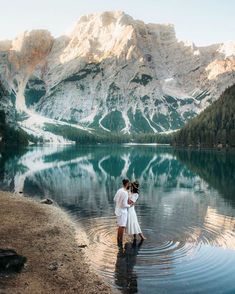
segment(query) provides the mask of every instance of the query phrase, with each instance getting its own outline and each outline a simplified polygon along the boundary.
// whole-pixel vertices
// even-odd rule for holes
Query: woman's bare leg
[[[140,236],[142,240],[146,240],[146,237],[142,234],[144,233],[140,233],[139,236]]]

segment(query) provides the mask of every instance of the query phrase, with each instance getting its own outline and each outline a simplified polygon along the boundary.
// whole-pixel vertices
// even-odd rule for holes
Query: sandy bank
[[[79,238],[72,221],[64,211],[57,207],[42,204],[34,200],[4,192],[0,192],[0,248],[8,248],[15,249],[18,254],[27,257],[27,263],[21,273],[0,277],[0,293],[28,293],[33,294],[41,293],[45,294],[50,293],[105,293],[112,293],[111,289],[97,276],[92,271],[87,264],[83,249],[78,246],[84,244],[83,237]]]

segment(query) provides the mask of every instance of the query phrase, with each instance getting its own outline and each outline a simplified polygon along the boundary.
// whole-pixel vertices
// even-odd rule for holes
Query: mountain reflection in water
[[[235,154],[230,152],[175,150],[169,147],[135,146],[104,146],[58,147],[54,146],[29,148],[23,152],[4,152],[0,158],[0,188],[17,192],[23,191],[25,195],[52,198],[60,205],[68,209],[73,216],[78,219],[84,228],[89,239],[91,253],[93,266],[111,285],[125,293],[145,293],[148,287],[148,293],[208,293],[213,291],[217,293],[235,293],[233,279],[235,272]],[[124,247],[119,249],[116,245],[116,229],[113,202],[113,197],[123,178],[138,179],[141,185],[140,196],[136,208],[140,223],[147,240],[140,246],[131,243],[130,239],[126,239]]]

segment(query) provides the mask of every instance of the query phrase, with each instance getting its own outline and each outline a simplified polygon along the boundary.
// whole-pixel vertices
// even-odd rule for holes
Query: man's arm
[[[122,206],[124,208],[129,208],[131,205],[128,204],[128,196],[127,192],[125,193],[124,191],[123,195],[124,193],[123,197]]]
[[[119,192],[117,192],[114,197],[113,200],[115,203],[117,198],[118,193]]]

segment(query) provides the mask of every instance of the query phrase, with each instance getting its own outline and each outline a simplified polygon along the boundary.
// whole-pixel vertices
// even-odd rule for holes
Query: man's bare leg
[[[123,236],[125,227],[118,227],[118,234],[117,239],[118,243],[122,243],[123,241]]]

